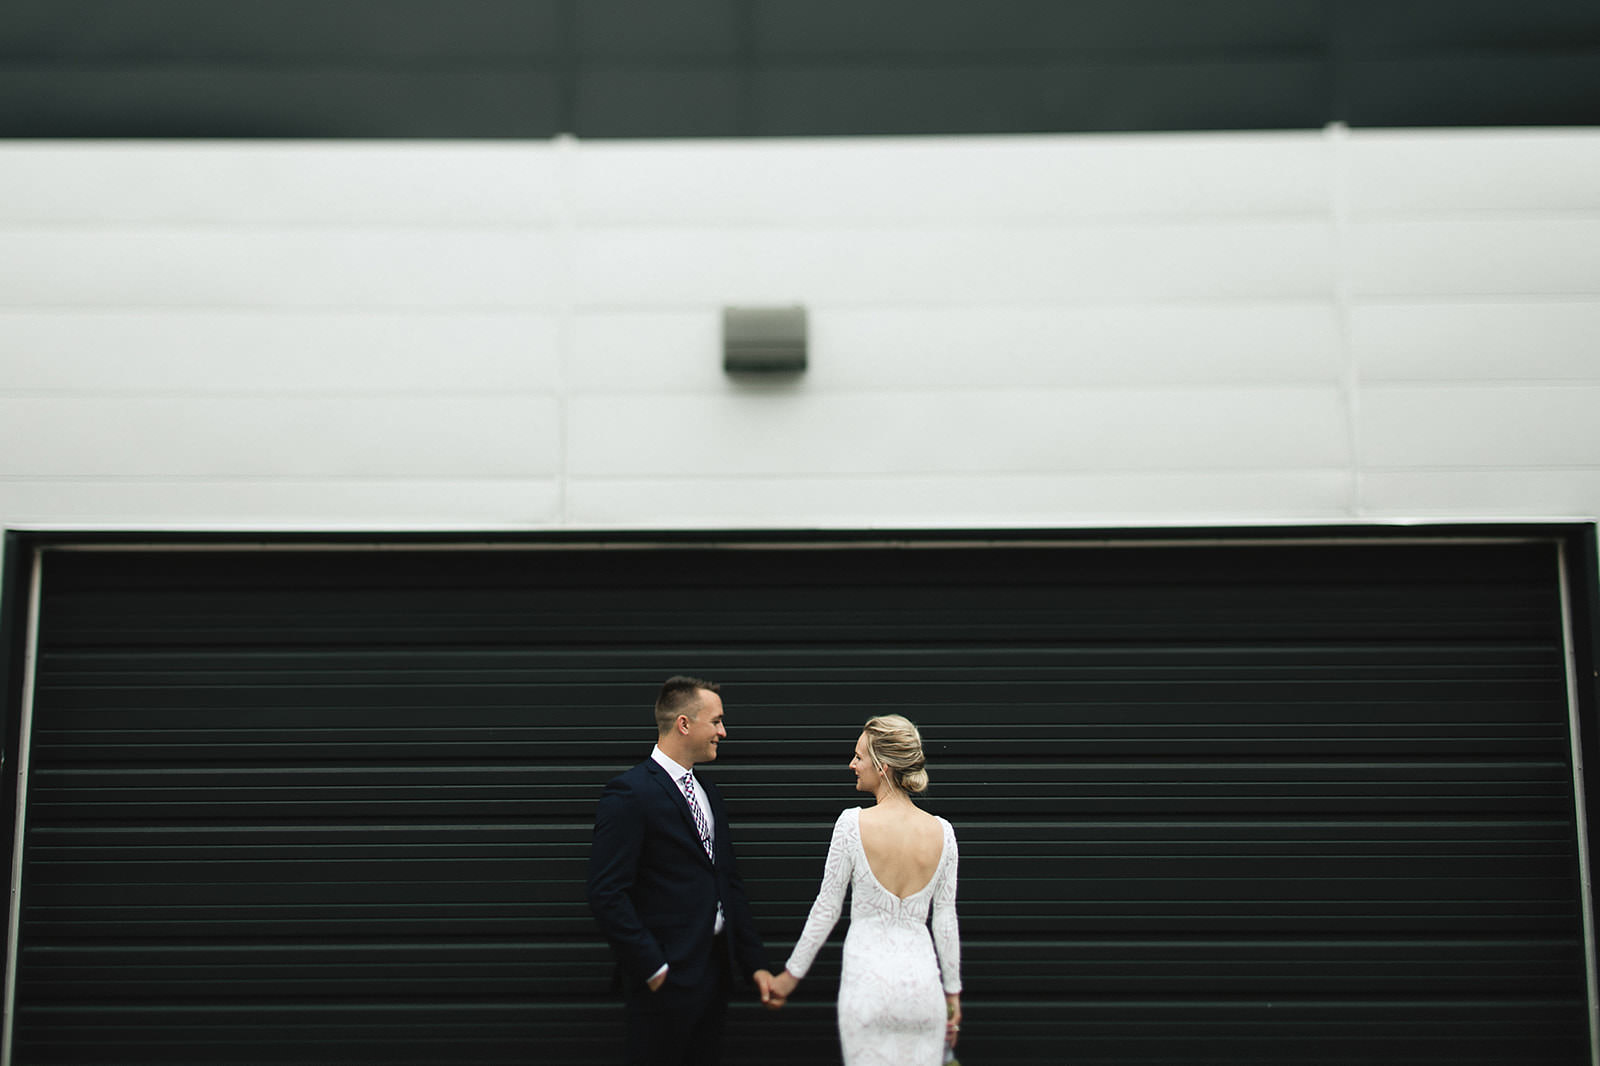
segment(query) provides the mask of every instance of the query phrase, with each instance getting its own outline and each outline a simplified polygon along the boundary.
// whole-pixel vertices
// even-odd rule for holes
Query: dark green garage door
[[[862,719],[893,710],[917,719],[931,744],[931,809],[952,819],[960,837],[969,1064],[1586,1063],[1589,1057],[1584,929],[1557,553],[1554,543],[1200,544],[1114,546],[925,543],[547,546],[45,551],[26,813],[13,1062],[89,1064],[614,1063],[621,1048],[608,962],[581,895],[591,817],[603,780],[648,754],[655,687],[674,671],[722,679],[730,737],[709,776],[725,790],[762,930],[779,960],[799,933],[837,811],[858,801],[845,765]],[[832,1005],[839,953],[833,946],[783,1015],[737,1006],[729,1050],[732,1063],[837,1061]]]

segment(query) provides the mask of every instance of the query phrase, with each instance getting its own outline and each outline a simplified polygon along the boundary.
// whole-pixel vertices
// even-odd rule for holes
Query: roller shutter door
[[[917,719],[931,744],[931,809],[952,819],[960,837],[968,1016],[963,1058],[972,1063],[1581,1063],[1589,1060],[1583,919],[1556,549],[1554,543],[1198,544],[1123,546],[911,543],[538,546],[532,548],[45,551],[28,782],[13,1062],[22,1063],[615,1063],[620,1047],[610,964],[581,897],[586,849],[599,784],[649,751],[653,692],[667,673],[690,671],[724,681],[730,738],[708,776],[724,788],[763,934],[780,961],[801,928],[836,812],[857,802],[845,764],[862,719],[892,710]],[[832,1001],[839,956],[833,945],[783,1015],[735,1006],[728,1062],[836,1062]]]

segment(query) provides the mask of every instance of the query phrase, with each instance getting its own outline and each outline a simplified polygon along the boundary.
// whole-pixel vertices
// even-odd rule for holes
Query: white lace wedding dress
[[[959,932],[955,906],[958,858],[954,829],[942,817],[943,851],[931,881],[919,891],[903,899],[886,890],[873,874],[862,849],[859,826],[860,807],[845,810],[836,821],[819,892],[800,938],[786,964],[791,974],[803,978],[838,919],[846,887],[852,888],[851,920],[844,944],[837,1020],[846,1066],[939,1066],[942,1059],[946,1016],[944,994],[960,992]],[[932,905],[932,938],[927,926]]]

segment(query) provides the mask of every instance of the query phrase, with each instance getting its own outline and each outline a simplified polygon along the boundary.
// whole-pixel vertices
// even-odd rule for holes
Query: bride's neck
[[[914,806],[909,796],[903,791],[896,788],[884,781],[879,787],[875,794],[876,805],[880,807],[887,807],[902,806],[909,807]]]

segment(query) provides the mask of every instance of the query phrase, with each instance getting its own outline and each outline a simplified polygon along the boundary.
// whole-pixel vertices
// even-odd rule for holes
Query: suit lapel
[[[647,761],[646,769],[668,796],[669,801],[679,813],[684,828],[695,846],[696,851],[705,859],[707,865],[712,865],[710,859],[705,857],[705,851],[701,845],[699,831],[682,790],[665,769],[653,759]]]

